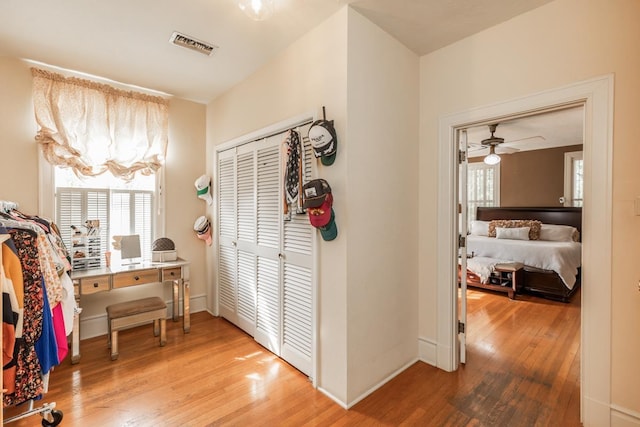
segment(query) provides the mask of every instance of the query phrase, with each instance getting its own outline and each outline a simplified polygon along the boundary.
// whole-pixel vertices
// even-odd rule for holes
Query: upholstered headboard
[[[582,207],[478,207],[476,213],[476,219],[486,221],[497,219],[528,219],[537,220],[547,224],[569,225],[577,228],[581,233],[582,217]]]

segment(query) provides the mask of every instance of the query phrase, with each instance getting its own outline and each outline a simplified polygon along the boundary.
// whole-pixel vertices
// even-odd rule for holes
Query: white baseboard
[[[635,411],[612,404],[611,407],[611,427],[636,427],[640,426],[640,413]]]
[[[81,315],[80,322],[80,340],[106,335],[107,333],[107,318],[106,313],[104,314],[87,317]],[[191,296],[189,301],[190,303],[190,312],[194,313],[202,311],[207,311],[206,299],[206,295]],[[168,301],[165,301],[167,305],[167,318],[171,318],[173,311],[173,304],[172,299]],[[181,300],[180,302],[180,307],[182,307]]]
[[[400,368],[395,371],[385,378],[370,388],[355,399],[348,403],[346,409],[348,409],[352,407],[371,394],[405,370],[418,361],[418,359],[414,359],[409,362]]]
[[[450,372],[454,370],[453,362],[450,357],[452,351],[451,347],[442,345],[430,340],[423,338],[419,338],[419,356],[421,361],[448,372]]]
[[[437,344],[434,342],[423,338],[419,338],[418,342],[419,348],[419,359],[424,362],[435,367],[437,364]]]
[[[395,371],[384,379],[363,393],[357,398],[351,402],[347,403],[338,398],[331,393],[321,387],[318,387],[318,390],[324,394],[340,406],[345,409],[349,409],[371,394],[385,384],[402,372],[415,363],[419,359],[415,359],[405,365],[401,368]]]
[[[347,404],[326,390],[321,387],[318,387],[318,390],[328,397],[344,409],[348,409]]]
[[[585,427],[602,427],[610,425],[610,414],[611,410],[609,404],[595,399],[591,396],[584,395],[583,397],[582,420]]]

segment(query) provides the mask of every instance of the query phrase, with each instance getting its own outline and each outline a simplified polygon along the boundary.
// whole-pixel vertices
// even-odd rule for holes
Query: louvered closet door
[[[284,136],[280,134],[218,153],[219,250],[218,289],[220,314],[253,336],[256,341],[306,374],[311,374],[313,347],[313,243],[315,232],[309,222],[306,214],[293,214],[291,220],[283,221],[283,169],[281,147]],[[300,130],[305,146],[304,182],[309,181],[312,175],[311,167],[315,161],[307,138],[308,126]]]
[[[218,161],[219,209],[219,265],[218,269],[219,285],[219,308],[220,314],[253,336],[255,334],[257,257],[256,252],[256,157],[255,148],[249,144],[220,153]]]
[[[276,136],[257,143],[256,151],[257,161],[257,201],[256,208],[257,230],[257,284],[256,327],[255,340],[276,354],[280,356],[281,340],[280,256],[280,242],[282,210],[281,160],[280,147],[281,136]]]
[[[237,148],[236,171],[236,190],[237,260],[237,325],[251,335],[255,335],[256,299],[256,217],[255,212],[256,200],[256,166],[255,151],[249,144]]]
[[[218,307],[220,315],[234,323],[238,324],[237,301],[237,242],[236,237],[237,233],[236,220],[237,216],[236,203],[236,155],[235,150],[228,150],[218,154],[218,175],[217,179],[218,189],[218,290]]]
[[[292,216],[291,221],[283,221],[283,231],[282,308],[282,340],[281,357],[306,374],[310,374],[312,367],[313,335],[312,324],[313,302],[313,234],[315,230],[310,225],[306,214]],[[308,132],[306,127],[301,133],[305,149],[304,164],[304,182],[309,181],[312,174],[312,162],[316,162],[311,151],[311,146],[306,136]]]

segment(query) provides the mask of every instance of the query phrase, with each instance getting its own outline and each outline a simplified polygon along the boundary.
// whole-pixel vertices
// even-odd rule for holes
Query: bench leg
[[[159,325],[159,319],[154,319],[153,322],[153,332],[156,337],[160,334]]]
[[[110,333],[111,340],[111,359],[112,361],[117,360],[119,355],[118,350],[118,332],[119,331],[115,330]]]
[[[160,324],[160,345],[161,347],[165,345],[166,343],[166,320],[167,319],[163,318],[159,320]]]
[[[108,344],[108,348],[111,348],[111,319],[108,318],[108,331],[107,336]]]

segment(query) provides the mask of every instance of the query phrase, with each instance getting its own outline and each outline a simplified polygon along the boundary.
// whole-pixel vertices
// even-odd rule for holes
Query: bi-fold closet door
[[[284,135],[280,134],[242,145],[218,153],[217,177],[218,191],[218,306],[221,315],[254,337],[256,341],[306,374],[312,375],[313,337],[313,282],[313,249],[314,231],[306,215],[293,213],[290,220],[285,220],[283,213],[283,160],[281,145]],[[307,126],[299,130],[305,144],[304,182],[311,179],[313,157],[307,138]]]

